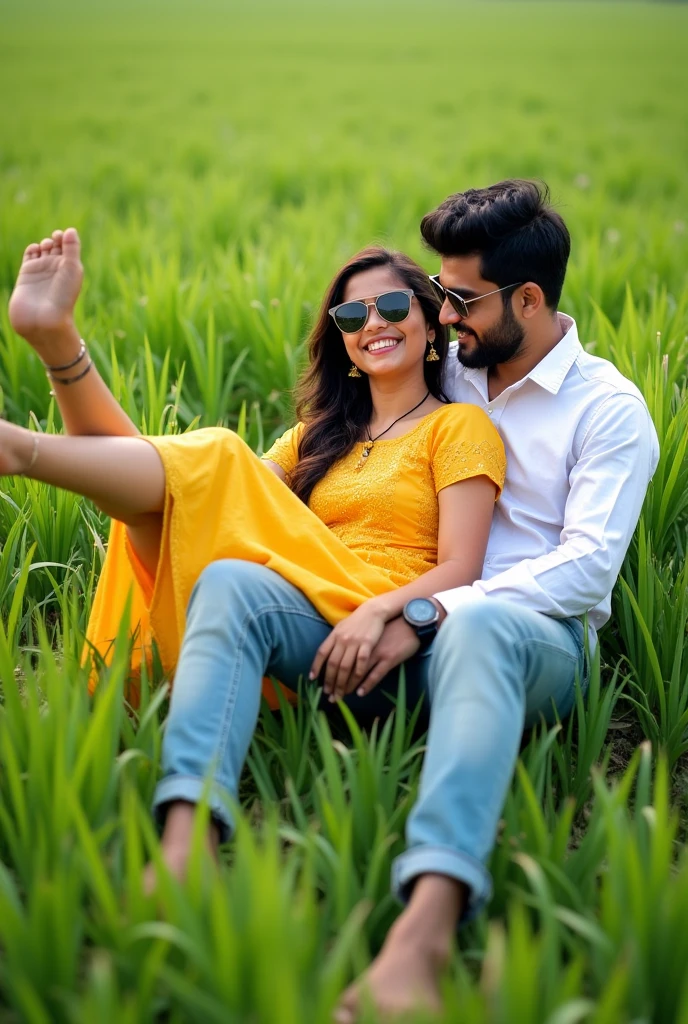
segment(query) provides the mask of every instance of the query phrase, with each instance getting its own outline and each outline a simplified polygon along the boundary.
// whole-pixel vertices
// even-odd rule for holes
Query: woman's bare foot
[[[439,1014],[442,1009],[440,980],[450,958],[456,924],[461,910],[462,889],[458,882],[444,876],[424,875],[416,883],[411,903],[394,924],[380,953],[363,976],[344,992],[334,1016],[335,1024],[354,1024],[358,1019],[361,1008],[369,1001],[383,1018],[395,1019],[420,1010],[425,1016]]]
[[[15,287],[9,302],[9,319],[14,330],[31,344],[43,361],[51,365],[63,365],[73,359],[78,352],[80,339],[73,320],[74,307],[81,288],[83,272],[80,256],[80,241],[76,229],[69,228],[65,231],[55,230],[51,238],[46,238],[40,243],[32,243],[26,249]]]
[[[183,801],[175,801],[169,805],[166,816],[164,829],[161,839],[161,851],[163,860],[169,872],[176,880],[183,882],[186,878],[189,858],[191,853],[196,805]],[[217,825],[211,821],[207,837],[208,849],[217,863],[220,837]],[[157,882],[154,864],[150,863],[145,867],[143,887],[146,894],[152,895],[156,888]]]

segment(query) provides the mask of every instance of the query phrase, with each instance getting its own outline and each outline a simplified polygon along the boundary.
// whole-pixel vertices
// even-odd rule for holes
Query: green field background
[[[258,452],[293,421],[291,389],[303,364],[305,337],[327,283],[345,258],[373,240],[404,249],[433,273],[438,261],[420,245],[419,219],[449,193],[515,176],[544,179],[572,234],[574,248],[560,308],[576,317],[586,347],[613,360],[644,389],[664,453],[620,581],[588,697],[561,730],[538,730],[526,740],[492,861],[496,895],[489,911],[463,933],[447,986],[447,1021],[553,1024],[688,1021],[688,862],[684,853],[688,800],[688,396],[685,389],[688,348],[688,5],[653,3],[485,2],[218,3],[26,4],[5,1],[0,7],[0,413],[17,423],[60,429],[41,363],[7,323],[7,302],[25,245],[72,224],[82,233],[85,282],[77,320],[103,375],[138,426],[151,433],[220,423],[238,429]],[[354,722],[326,721],[307,701],[275,718],[264,711],[241,789],[246,818],[218,877],[206,868],[199,842],[189,887],[166,881],[156,903],[141,890],[142,865],[159,854],[147,809],[158,772],[165,691],[145,684],[139,710],[124,710],[125,643],[91,702],[78,658],[108,522],[86,503],[22,479],[1,481],[0,510],[0,1021],[326,1022],[342,986],[368,963],[398,909],[388,895],[388,874],[418,782],[423,743],[399,714],[385,731],[362,734]]]

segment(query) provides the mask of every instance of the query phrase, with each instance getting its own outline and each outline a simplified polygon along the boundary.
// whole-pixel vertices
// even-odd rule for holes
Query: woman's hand
[[[382,637],[372,653],[369,664],[369,670],[356,691],[359,697],[367,696],[389,673],[416,654],[420,647],[420,641],[414,629],[400,616],[386,624]]]
[[[309,676],[312,680],[318,677],[324,669],[323,682],[324,691],[333,702],[354,691],[369,670],[370,657],[382,636],[388,619],[388,614],[382,605],[373,598],[367,601],[345,619],[336,625],[317,651]]]
[[[73,320],[74,307],[80,291],[83,277],[83,270],[80,258],[80,242],[76,229],[69,228],[65,231],[54,231],[52,237],[27,246],[9,306],[9,319],[14,330],[31,344],[43,361],[51,365],[63,365],[77,354],[80,342]]]

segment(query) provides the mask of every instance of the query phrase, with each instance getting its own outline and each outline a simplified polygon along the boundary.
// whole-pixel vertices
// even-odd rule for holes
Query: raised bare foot
[[[9,319],[14,330],[28,341],[44,361],[56,366],[59,360],[76,353],[71,351],[76,341],[78,351],[79,336],[74,325],[73,312],[81,287],[83,272],[80,256],[80,241],[76,229],[69,228],[63,232],[58,230],[40,243],[31,243],[25,251],[16,284],[9,303]]]
[[[410,1014],[422,1012],[424,1020],[429,1020],[441,1012],[440,978],[447,965],[448,953],[447,949],[432,949],[408,934],[402,923],[401,928],[393,927],[381,952],[363,976],[345,991],[334,1014],[335,1024],[353,1024],[358,1020],[361,1009],[369,1002],[383,1019],[396,1020]]]

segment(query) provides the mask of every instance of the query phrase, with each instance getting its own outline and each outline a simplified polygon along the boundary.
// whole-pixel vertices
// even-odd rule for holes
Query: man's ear
[[[540,286],[533,282],[527,282],[521,287],[517,293],[517,299],[519,304],[521,316],[525,319],[530,319],[542,310],[546,305],[545,296]]]

